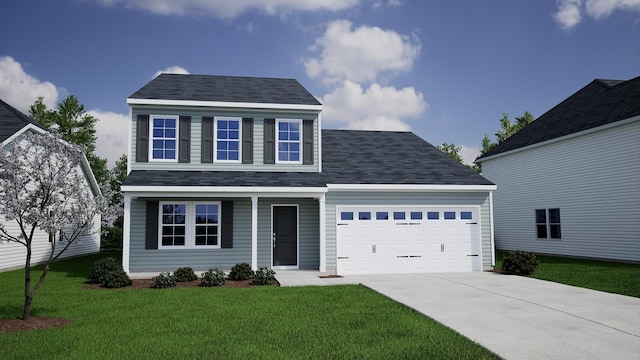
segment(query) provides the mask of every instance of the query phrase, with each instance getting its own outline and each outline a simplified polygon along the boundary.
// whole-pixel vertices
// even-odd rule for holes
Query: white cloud
[[[596,19],[604,18],[610,15],[613,11],[617,9],[622,10],[628,10],[635,11],[640,10],[640,0],[586,0],[586,11],[588,14]]]
[[[9,56],[4,56],[0,58],[0,98],[10,105],[27,114],[29,110],[29,106],[33,104],[40,96],[44,98],[44,102],[48,108],[55,108],[59,93],[55,85],[50,82],[39,80],[25,72],[21,64]]]
[[[317,39],[311,50],[320,52],[319,57],[303,60],[307,75],[313,79],[320,79],[327,84],[333,84],[348,80],[359,82],[368,82],[375,81],[381,73],[389,73],[405,72],[411,70],[414,61],[419,55],[421,48],[421,44],[415,35],[409,36],[401,35],[391,30],[384,30],[378,27],[361,26],[352,31],[352,23],[346,20],[337,20],[329,24],[323,36]]]
[[[640,10],[640,0],[558,0],[558,10],[554,16],[555,20],[565,29],[571,29],[581,22],[583,12],[597,20],[608,17],[613,11],[618,10],[636,11]]]
[[[121,114],[97,109],[88,111],[89,114],[99,119],[95,126],[97,139],[95,152],[99,156],[108,160],[108,167],[110,168],[114,165],[116,160],[123,154],[128,154],[129,115]]]
[[[463,160],[463,163],[467,165],[472,165],[477,157],[480,155],[480,148],[467,146],[465,145],[460,145],[460,149],[459,153]]]
[[[160,15],[175,15],[184,16],[191,15],[200,16],[204,15],[225,18],[233,18],[244,12],[252,10],[258,10],[270,15],[282,15],[294,11],[337,11],[352,8],[359,4],[362,0],[182,0],[178,1],[174,0],[96,0],[106,6],[123,6],[127,8],[136,8]]]
[[[383,87],[377,84],[373,84],[365,90],[361,85],[351,81],[344,81],[341,86],[322,98],[323,108],[323,121],[331,125],[336,125],[341,128],[367,130],[407,131],[412,127],[401,119],[406,118],[414,118],[420,115],[428,106],[421,93],[415,91],[413,87],[404,88],[399,90],[393,87]]]
[[[190,74],[189,71],[182,67],[178,66],[170,66],[162,70],[157,71],[153,76],[152,79],[163,73],[174,74]]]

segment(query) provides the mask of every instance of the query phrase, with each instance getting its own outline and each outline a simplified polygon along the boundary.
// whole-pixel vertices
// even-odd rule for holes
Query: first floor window
[[[551,208],[549,209],[536,209],[535,212],[537,238],[544,239],[550,238],[553,239],[561,239],[560,218],[560,208]]]
[[[178,117],[174,116],[163,116],[153,115],[151,118],[151,131],[152,137],[151,142],[151,152],[153,160],[176,160],[177,146]]]
[[[177,247],[190,248],[212,247],[215,248],[220,248],[220,225],[219,221],[221,208],[220,202],[194,202],[172,203],[160,203],[160,215],[161,219],[160,224],[161,244],[160,248],[173,248]]]

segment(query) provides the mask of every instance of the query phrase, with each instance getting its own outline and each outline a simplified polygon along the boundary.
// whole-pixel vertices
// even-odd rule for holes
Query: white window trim
[[[537,220],[535,224],[536,226],[536,238],[539,240],[547,240],[558,241],[562,240],[562,222],[552,223],[550,220],[549,211],[552,209],[558,209],[560,212],[560,207],[555,207],[551,208],[547,208],[535,209],[535,211],[540,210],[545,210],[545,217],[546,222],[544,223],[546,230],[546,237],[538,237],[538,231],[537,226],[544,224],[542,223],[538,223]],[[556,225],[560,226],[560,237],[551,237],[551,225]]]
[[[214,162],[223,163],[241,163],[242,161],[242,117],[228,117],[222,116],[220,117],[214,117],[214,127],[213,146]],[[239,125],[238,132],[239,130],[238,147],[238,160],[220,160],[217,158],[217,154],[218,130],[218,120],[223,120],[238,121]]]
[[[150,115],[149,128],[149,162],[178,162],[179,154],[179,144],[180,128],[179,116],[173,115],[161,115],[158,114],[154,115]],[[175,151],[175,159],[155,159],[153,156],[153,142],[154,138],[153,133],[153,121],[155,117],[166,119],[175,119],[176,123]]]
[[[303,123],[302,119],[296,119],[276,118],[275,129],[275,160],[276,164],[303,164],[303,130]],[[298,123],[300,136],[298,141],[299,145],[299,161],[284,161],[280,160],[278,155],[279,151],[279,145],[280,141],[279,134],[279,123],[286,122],[290,123],[293,122]]]
[[[222,240],[221,238],[221,234],[222,220],[221,222],[222,206],[221,201],[159,201],[158,220],[158,249],[220,249]],[[185,245],[180,245],[162,246],[162,206],[168,204],[172,205],[177,204],[185,204]],[[218,245],[195,245],[195,226],[196,228],[195,218],[196,204],[214,204],[218,205],[218,216],[217,233]]]

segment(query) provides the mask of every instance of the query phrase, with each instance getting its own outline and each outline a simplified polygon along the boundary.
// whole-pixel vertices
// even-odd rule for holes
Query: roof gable
[[[44,127],[29,117],[0,99],[0,143],[2,143],[22,129],[26,126],[31,124],[43,129]]]
[[[272,104],[305,105],[321,105],[319,101],[313,96],[295,79],[267,78],[228,76],[171,74],[161,74],[131,95],[128,99],[198,101],[211,102],[249,103]]]
[[[509,151],[602,126],[631,118],[640,115],[640,76],[627,81],[615,80],[604,80],[596,79],[553,108],[482,156],[481,159]]]

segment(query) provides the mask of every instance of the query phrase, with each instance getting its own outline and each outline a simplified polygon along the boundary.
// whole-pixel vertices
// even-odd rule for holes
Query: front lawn
[[[640,297],[640,265],[607,261],[537,255],[539,262],[539,267],[531,277],[590,289],[636,297]],[[496,259],[496,269],[501,269],[503,257],[507,251],[498,251]]]
[[[275,287],[234,288],[200,288],[91,290],[84,287],[85,277],[92,263],[102,255],[96,255],[54,263],[44,284],[34,300],[32,316],[66,317],[73,322],[62,328],[5,333],[0,331],[0,359],[13,359],[162,358],[340,359],[351,358],[409,359],[418,358],[449,359],[476,359],[497,358],[494,354],[448,328],[364,287],[354,285],[342,286],[284,288]],[[23,271],[0,272],[0,319],[15,318],[21,314]]]

